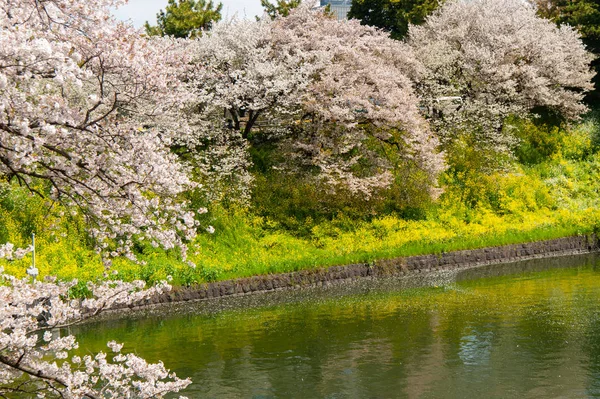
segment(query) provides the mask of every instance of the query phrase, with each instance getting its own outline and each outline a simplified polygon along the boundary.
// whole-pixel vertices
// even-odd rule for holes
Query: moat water
[[[183,394],[191,398],[577,398],[600,397],[600,257],[587,255],[499,265],[428,278],[428,287],[398,289],[403,285],[390,280],[356,284],[334,289],[316,289],[299,292],[291,291],[241,298],[218,304],[185,305],[185,311],[170,312],[166,309],[147,315],[87,324],[71,330],[78,336],[81,352],[104,350],[109,339],[125,342],[124,351],[131,351],[153,362],[160,360],[180,377],[191,377],[194,381]]]

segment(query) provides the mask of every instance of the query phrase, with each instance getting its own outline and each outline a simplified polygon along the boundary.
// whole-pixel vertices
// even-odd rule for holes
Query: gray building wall
[[[325,6],[330,5],[330,8],[338,20],[343,20],[347,19],[347,14],[349,11],[353,0],[320,0],[320,6],[324,7]]]

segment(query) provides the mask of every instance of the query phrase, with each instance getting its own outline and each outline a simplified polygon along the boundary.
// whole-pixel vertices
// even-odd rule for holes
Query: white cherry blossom
[[[503,127],[507,115],[525,116],[542,106],[571,120],[587,110],[581,102],[585,91],[592,88],[590,64],[592,56],[584,47],[577,32],[569,26],[558,27],[552,22],[537,16],[535,7],[523,0],[449,0],[429,17],[422,26],[410,26],[408,42],[417,58],[426,67],[416,77],[416,86],[423,107],[428,110],[428,117],[434,128],[444,142],[450,141],[457,135],[465,132],[477,135],[477,143],[485,148],[508,150],[514,141]]]
[[[357,21],[337,21],[306,3],[291,11],[289,16],[257,21],[231,20],[218,23],[194,43],[196,56],[186,81],[193,96],[188,112],[194,139],[187,142],[188,146],[197,152],[197,159],[207,166],[203,170],[225,178],[228,183],[250,184],[252,179],[246,175],[249,164],[247,152],[251,147],[267,142],[274,143],[285,161],[279,167],[290,171],[317,170],[316,178],[327,182],[332,189],[341,185],[358,194],[369,196],[374,189],[386,187],[391,183],[393,165],[373,149],[372,141],[389,146],[429,176],[429,185],[434,188],[437,175],[444,167],[443,156],[437,150],[437,140],[419,113],[417,97],[413,91],[411,78],[419,68],[413,57],[410,47],[371,27],[363,26]],[[359,162],[362,166],[361,173],[355,173]]]
[[[182,237],[193,237],[195,230],[191,223],[179,223],[186,215],[177,195],[193,185],[184,169],[169,149],[177,126],[174,111],[187,99],[178,78],[188,62],[185,42],[161,38],[146,38],[130,26],[116,22],[109,9],[124,2],[109,0],[0,0],[0,174],[35,191],[34,179],[47,182],[53,198],[77,207],[85,213],[93,236],[101,243],[119,237],[148,236],[168,248],[182,244]],[[129,253],[129,246],[114,249],[119,253]]]
[[[101,352],[95,355],[77,356],[70,353],[79,347],[74,335],[61,336],[61,327],[72,325],[112,307],[131,304],[170,289],[167,284],[163,283],[149,289],[144,289],[144,283],[137,281],[130,283],[115,281],[87,285],[93,296],[82,301],[69,298],[69,291],[76,283],[37,282],[31,283],[26,279],[18,279],[3,273],[0,267],[0,397],[33,397],[86,399],[113,398],[161,398],[168,393],[179,392],[192,382],[188,379],[179,379],[168,371],[162,363],[151,364],[131,353],[121,353],[123,345],[112,341],[107,344],[111,354]]]

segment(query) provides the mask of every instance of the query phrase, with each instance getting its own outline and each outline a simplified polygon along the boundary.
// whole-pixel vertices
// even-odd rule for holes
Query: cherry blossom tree
[[[197,140],[201,142],[211,135],[230,136],[250,147],[266,143],[275,144],[286,160],[280,167],[296,171],[300,169],[311,170],[316,178],[327,181],[332,188],[340,185],[367,196],[375,189],[390,186],[392,164],[374,150],[382,145],[392,146],[415,166],[427,171],[432,188],[435,184],[435,178],[443,166],[442,156],[436,151],[437,142],[419,113],[410,77],[419,66],[412,59],[410,48],[374,28],[360,25],[358,21],[341,22],[303,3],[285,16],[257,21],[227,21],[217,24],[198,40],[195,68],[187,81],[195,97],[190,109],[197,118]]]
[[[109,0],[0,0],[0,175],[36,191],[33,180],[46,181],[52,198],[77,206],[88,219],[91,233],[103,247],[114,241],[116,253],[129,253],[132,237],[145,237],[168,248],[182,244],[182,237],[191,238],[195,233],[195,218],[176,201],[179,194],[193,185],[169,148],[177,123],[171,117],[186,97],[177,78],[188,60],[183,42],[164,38],[145,38],[131,27],[115,21],[108,9],[124,2]]]
[[[436,195],[436,177],[444,168],[443,154],[438,153],[438,141],[419,114],[418,99],[413,90],[411,81],[421,66],[415,61],[411,49],[403,43],[391,39],[388,34],[372,27],[360,25],[359,21],[338,21],[322,12],[312,10],[305,4],[286,17],[275,20],[274,25],[277,45],[286,49],[286,53],[303,55],[304,63],[312,62],[316,69],[310,76],[309,86],[302,100],[303,120],[310,122],[283,141],[292,149],[293,159],[319,170],[319,175],[333,187],[340,184],[357,193],[368,196],[375,189],[388,187],[392,182],[394,164],[378,150],[385,145],[412,167],[423,171],[432,196]]]
[[[559,25],[566,24],[576,28],[581,35],[581,38],[587,49],[595,55],[595,58],[591,64],[596,74],[593,79],[595,87],[593,91],[587,93],[585,101],[589,104],[596,102],[600,97],[600,60],[597,58],[600,53],[600,3],[596,0],[576,0],[572,1],[558,0],[530,0],[530,2],[536,5],[538,9],[538,15],[550,19]]]
[[[505,118],[510,115],[525,117],[531,112],[543,107],[568,119],[576,118],[587,109],[581,102],[584,92],[592,88],[590,81],[592,75],[589,65],[592,57],[586,50],[575,30],[567,26],[558,27],[551,22],[537,16],[535,8],[528,3],[520,0],[453,0],[447,2],[420,26],[411,26],[408,41],[418,59],[425,65],[425,73],[417,77],[416,84],[424,108],[428,109],[429,120],[445,143],[464,132],[470,132],[476,135],[474,142],[485,148],[509,150],[514,140],[504,127]]]
[[[195,42],[195,56],[192,69],[186,79],[190,91],[195,96],[189,105],[186,118],[195,133],[181,140],[191,151],[202,182],[209,188],[208,197],[215,200],[213,192],[234,193],[237,198],[248,199],[252,177],[248,171],[250,164],[248,151],[258,119],[269,121],[277,120],[289,114],[299,114],[298,103],[302,90],[306,88],[307,72],[294,69],[299,62],[297,58],[287,61],[278,57],[273,46],[271,21],[256,21],[234,20],[218,23]],[[230,188],[222,191],[212,188],[225,186]]]
[[[197,224],[192,213],[185,210],[176,197],[193,184],[170,150],[178,110],[185,100],[185,91],[180,90],[180,73],[187,63],[185,43],[169,39],[146,39],[132,28],[115,22],[108,9],[123,2],[108,0],[0,0],[0,177],[15,181],[42,196],[49,195],[84,212],[92,234],[108,252],[129,254],[133,238],[147,238],[168,248],[183,244],[182,239],[193,237]],[[0,396],[75,398],[159,398],[170,392],[177,392],[191,383],[169,373],[162,363],[149,364],[134,354],[121,354],[121,345],[110,342],[111,354],[101,353],[79,357],[71,354],[78,344],[73,336],[60,336],[60,329],[115,306],[133,304],[169,288],[165,283],[143,291],[143,282],[128,283],[113,281],[88,285],[91,296],[83,300],[70,300],[69,291],[76,283],[36,282],[32,284],[5,274],[0,269]],[[0,259],[24,256],[28,250],[17,250],[10,244],[0,245]],[[48,190],[38,190],[40,180],[46,183]]]
[[[136,303],[170,289],[166,282],[144,290],[144,282],[138,281],[127,283],[116,281],[87,285],[91,297],[81,300],[69,299],[69,291],[78,281],[66,283],[29,281],[4,274],[0,267],[0,397],[32,397],[86,399],[113,398],[162,398],[165,394],[180,391],[192,382],[188,379],[181,380],[168,371],[162,363],[151,364],[132,353],[121,353],[122,345],[112,341],[108,343],[109,351],[80,356],[72,352],[79,347],[75,336],[62,334],[64,329],[111,308]],[[16,250],[10,245],[0,245],[0,258],[11,258],[25,255],[27,250]]]

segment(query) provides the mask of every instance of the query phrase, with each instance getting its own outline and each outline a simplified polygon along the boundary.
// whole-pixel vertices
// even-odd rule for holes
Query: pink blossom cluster
[[[483,149],[509,152],[516,140],[504,126],[507,116],[529,117],[532,110],[544,107],[571,119],[586,111],[581,101],[584,92],[591,88],[590,56],[573,28],[556,25],[537,16],[533,7],[520,0],[453,0],[447,2],[420,26],[411,26],[406,42],[392,40],[386,33],[355,21],[338,21],[304,3],[284,17],[254,21],[229,20],[219,23],[192,44],[194,57],[186,81],[193,99],[183,116],[192,122],[192,133],[186,137],[191,148],[201,148],[196,157],[216,182],[220,175],[241,185],[252,183],[251,177],[245,174],[249,165],[248,149],[255,143],[276,142],[285,162],[279,168],[297,172],[303,168],[313,171],[332,188],[342,185],[351,191],[368,197],[373,191],[390,185],[396,164],[372,149],[387,145],[407,164],[424,172],[431,195],[436,195],[436,178],[445,167],[444,155],[440,148],[465,132],[476,135],[476,141]]]
[[[7,243],[5,244],[0,244],[0,259],[6,259],[10,260],[23,258],[26,254],[30,253],[32,249],[31,247],[23,248],[17,248],[11,243]]]
[[[412,166],[424,172],[431,195],[435,195],[438,174],[445,169],[444,155],[438,149],[438,140],[419,111],[419,100],[413,89],[413,78],[421,66],[415,61],[410,47],[389,37],[387,33],[361,24],[356,20],[344,22],[333,19],[321,10],[315,11],[306,4],[299,7],[288,16],[274,21],[275,44],[286,54],[299,54],[303,64],[313,64],[307,89],[302,99],[301,109],[312,121],[313,127],[295,132],[293,140],[287,140],[293,150],[292,155],[298,162],[319,168],[322,177],[330,186],[343,185],[353,192],[368,197],[375,189],[388,187],[393,181],[392,171],[396,165],[380,154],[372,150],[373,146],[391,146],[398,155],[411,161]],[[355,173],[359,162],[363,165],[370,165],[368,173]]]
[[[507,116],[530,117],[530,112],[541,107],[554,111],[568,119],[574,119],[587,110],[581,102],[584,93],[592,88],[590,64],[593,58],[582,43],[576,30],[569,26],[557,27],[554,22],[538,17],[532,4],[519,0],[453,0],[447,2],[429,17],[422,26],[410,26],[408,43],[417,59],[424,67],[416,77],[415,86],[423,106],[428,110],[429,120],[442,142],[448,142],[462,132],[475,133],[482,148],[494,148],[509,151],[515,140],[504,126]]]
[[[178,198],[179,194],[193,185],[185,169],[169,148],[177,129],[172,116],[186,98],[179,77],[187,62],[185,44],[166,38],[146,39],[130,26],[115,22],[109,9],[124,2],[108,0],[81,1],[77,0],[0,0],[0,173],[36,192],[33,179],[44,180],[51,188],[52,197],[83,210],[93,235],[104,247],[118,241],[112,252],[130,254],[132,237],[145,237],[168,248],[182,244],[182,238],[193,238],[197,226]]]
[[[361,25],[358,21],[339,22],[306,3],[291,11],[290,16],[257,21],[231,20],[216,24],[193,44],[195,59],[187,82],[194,97],[187,118],[194,119],[195,134],[191,136],[191,147],[212,140],[212,136],[229,137],[228,143],[236,143],[237,154],[247,151],[253,141],[270,140],[279,142],[279,150],[287,155],[283,168],[307,167],[319,170],[318,178],[326,181],[332,188],[341,184],[352,192],[369,196],[374,189],[388,186],[392,180],[392,164],[368,148],[367,141],[374,139],[386,144],[392,142],[405,157],[410,159],[430,177],[431,188],[435,186],[436,177],[444,167],[443,155],[437,150],[438,141],[419,112],[418,99],[413,90],[411,79],[419,65],[413,59],[410,47],[373,28]],[[224,147],[211,147],[219,151],[220,165],[248,164],[247,157],[224,157]],[[354,173],[358,163],[367,160],[373,166],[367,175]],[[207,159],[203,145],[200,157]],[[396,130],[394,138],[389,130]]]
[[[151,364],[132,353],[121,353],[122,345],[112,342],[107,343],[110,351],[80,356],[72,352],[79,347],[75,337],[64,333],[60,328],[72,325],[118,304],[128,304],[160,293],[171,288],[165,282],[149,289],[144,289],[144,283],[139,281],[128,283],[117,281],[98,284],[87,284],[92,296],[83,300],[69,299],[69,290],[76,282],[30,282],[25,279],[18,279],[2,273],[0,268],[0,396],[7,397],[18,395],[24,397],[89,399],[104,398],[162,398],[165,394],[180,391],[192,382],[188,379],[180,379],[168,371],[162,363]]]

